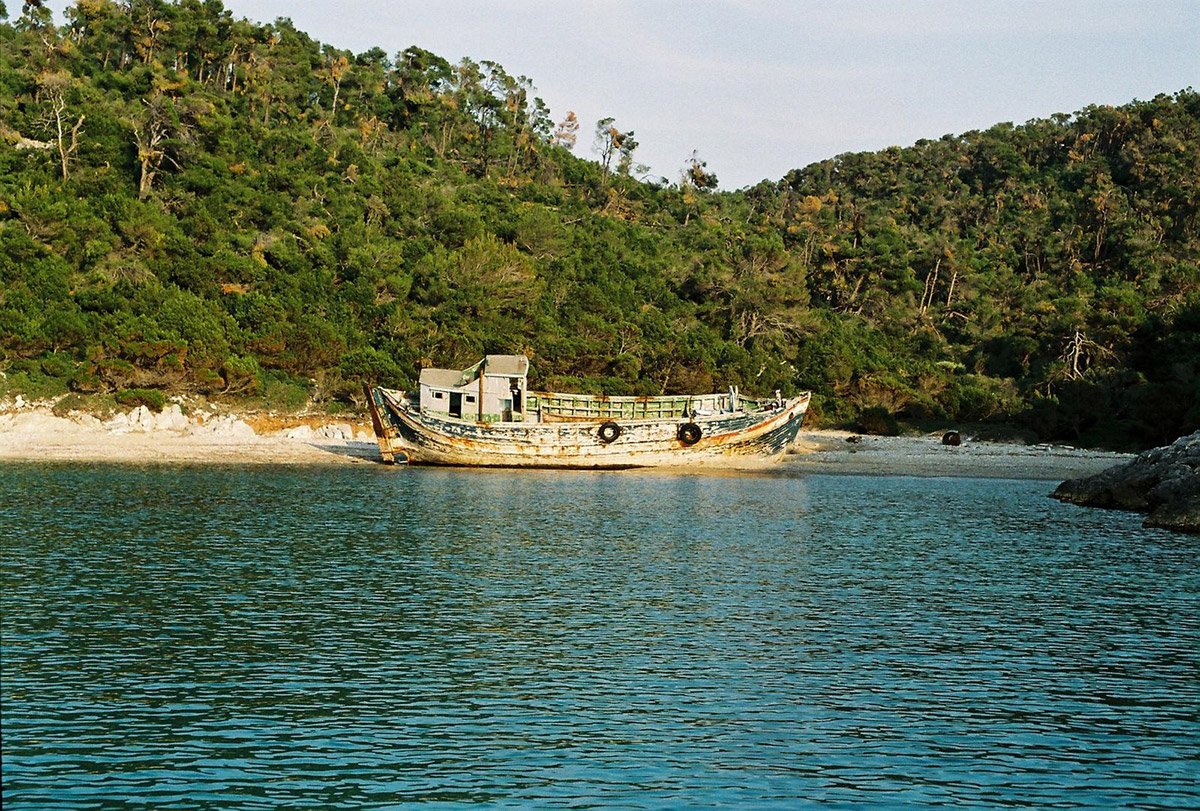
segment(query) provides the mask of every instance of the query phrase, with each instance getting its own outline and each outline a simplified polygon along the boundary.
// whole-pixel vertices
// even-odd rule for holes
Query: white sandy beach
[[[282,419],[207,412],[185,417],[177,406],[173,406],[156,415],[141,407],[104,421],[77,412],[60,418],[44,407],[0,410],[0,460],[129,463],[365,464],[379,461],[377,444],[368,427],[334,419]],[[260,424],[259,432],[251,425]]]
[[[185,416],[176,404],[155,415],[141,407],[103,421],[80,412],[56,417],[47,405],[9,404],[0,405],[0,461],[64,461],[137,464],[158,463],[221,463],[338,465],[379,463],[378,448],[367,422],[324,417],[280,417],[272,415],[240,415],[204,410]],[[1125,454],[1050,446],[975,441],[966,435],[961,447],[942,446],[939,435],[891,437],[864,436],[853,442],[847,440],[854,435],[841,431],[804,431],[795,452],[782,461],[780,471],[809,473],[989,477],[1058,480],[1095,473],[1132,457]]]

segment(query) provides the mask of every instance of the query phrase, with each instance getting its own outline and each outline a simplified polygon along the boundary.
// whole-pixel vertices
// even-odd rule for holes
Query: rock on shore
[[[1051,494],[1054,498],[1079,505],[1149,512],[1144,525],[1200,534],[1200,431],[1176,440],[1173,444],[1142,453],[1130,462],[1115,466],[1095,475],[1065,481]]]

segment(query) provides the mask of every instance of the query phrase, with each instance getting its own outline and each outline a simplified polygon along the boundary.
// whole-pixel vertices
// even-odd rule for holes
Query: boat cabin
[[[429,368],[420,370],[419,411],[435,416],[484,422],[506,421],[524,421],[527,407],[526,391],[529,360],[523,355],[490,355],[465,370]]]

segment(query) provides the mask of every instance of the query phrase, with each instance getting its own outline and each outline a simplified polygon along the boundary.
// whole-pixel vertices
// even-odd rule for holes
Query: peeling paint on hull
[[[375,387],[368,394],[382,458],[389,462],[399,457],[416,464],[500,467],[615,469],[649,466],[756,467],[777,461],[795,441],[810,399],[808,394],[783,402],[779,407],[703,417],[616,421],[621,435],[609,442],[602,441],[599,430],[602,421],[477,423],[422,414],[411,407],[402,393]],[[694,421],[702,435],[694,444],[687,445],[678,438],[679,425]]]

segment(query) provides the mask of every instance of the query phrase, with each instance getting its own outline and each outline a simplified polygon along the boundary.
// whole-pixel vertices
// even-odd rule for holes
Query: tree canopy
[[[866,153],[846,153],[741,191],[717,192],[716,175],[698,155],[682,156],[678,183],[639,181],[634,134],[607,118],[595,123],[597,162],[573,155],[580,124],[570,113],[556,126],[530,80],[489,61],[452,63],[415,45],[391,57],[377,48],[358,54],[315,41],[284,18],[263,26],[236,17],[217,0],[77,0],[60,28],[37,2],[0,27],[0,361],[9,389],[90,393],[140,389],[265,397],[274,402],[351,401],[360,378],[407,386],[423,364],[464,365],[489,352],[524,352],[532,358],[535,385],[620,394],[722,389],[816,391],[816,419],[849,424],[872,410],[911,421],[1002,422],[1024,426],[1046,439],[1150,445],[1200,427],[1200,95],[1192,90]]]

